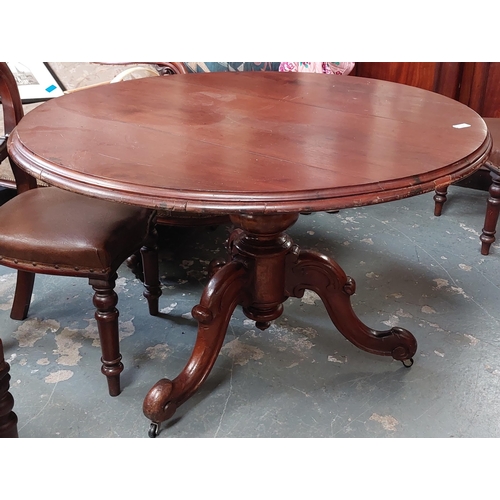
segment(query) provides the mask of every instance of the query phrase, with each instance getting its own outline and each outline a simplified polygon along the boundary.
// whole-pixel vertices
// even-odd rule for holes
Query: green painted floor
[[[489,256],[480,255],[479,235],[483,224],[487,193],[453,186],[441,217],[433,217],[432,193],[375,206],[302,216],[289,233],[302,248],[313,248],[334,258],[358,284],[351,304],[364,323],[379,330],[398,325],[412,331],[419,343],[414,365],[407,370],[400,362],[363,352],[344,339],[332,325],[320,300],[312,293],[285,303],[284,313],[266,332],[259,331],[238,307],[232,318],[222,350],[205,384],[162,428],[158,438],[285,438],[289,437],[324,438],[500,437],[500,317],[499,312],[500,246],[495,243]],[[141,284],[124,265],[120,270],[117,289],[122,333],[121,348],[125,369],[122,375],[123,393],[115,398],[108,397],[105,379],[100,372],[100,348],[93,314],[92,291],[86,280],[37,275],[29,317],[22,323],[8,317],[16,277],[11,269],[0,267],[0,325],[6,358],[11,366],[11,391],[14,396],[20,438],[95,437],[147,438],[149,422],[142,413],[142,402],[150,387],[162,377],[174,378],[188,361],[198,328],[190,313],[207,281],[206,268],[211,259],[222,254],[227,227],[191,229],[161,228],[162,315],[149,317]]]

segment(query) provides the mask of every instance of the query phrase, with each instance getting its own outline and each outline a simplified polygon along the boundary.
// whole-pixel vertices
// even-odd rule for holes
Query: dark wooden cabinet
[[[385,80],[414,86],[439,93],[458,100],[459,96],[460,86],[464,63],[426,62],[362,62],[356,63],[355,70],[355,75],[363,77]]]
[[[356,64],[354,75],[359,76],[380,79],[414,86],[439,93],[464,103],[484,117],[500,117],[500,63],[456,62],[360,62]]]
[[[472,62],[474,63],[463,63],[463,68],[462,77],[460,81],[460,90],[458,100],[469,106],[484,117],[500,117],[500,62],[484,63]]]

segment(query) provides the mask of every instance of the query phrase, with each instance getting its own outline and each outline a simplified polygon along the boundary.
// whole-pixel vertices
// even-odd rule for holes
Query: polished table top
[[[162,422],[172,417],[178,408],[193,395],[208,376],[220,352],[232,313],[238,304],[259,329],[264,330],[283,313],[283,303],[290,297],[302,297],[306,288],[318,294],[337,330],[356,346],[372,354],[390,356],[410,367],[417,349],[416,338],[407,330],[397,327],[379,331],[364,325],[351,308],[350,298],[355,292],[355,283],[333,259],[313,251],[300,249],[286,233],[302,212],[367,205],[419,194],[448,184],[470,174],[484,163],[491,148],[491,137],[483,120],[474,111],[451,99],[413,87],[361,78],[315,74],[255,72],[175,75],[122,82],[81,91],[49,101],[27,115],[9,137],[8,150],[20,167],[45,182],[82,194],[196,216],[203,213],[228,214],[235,227],[228,241],[228,262],[214,261],[210,266],[210,279],[191,315],[198,323],[197,337],[190,359],[176,379],[161,378],[146,395],[142,410],[151,423],[149,436],[157,436]]]
[[[9,139],[10,153],[24,169],[43,181],[79,193],[166,210],[197,213],[227,213],[244,211],[262,213],[312,211],[356,206],[387,201],[432,190],[439,185],[460,179],[478,168],[490,146],[486,125],[474,111],[452,99],[414,87],[363,78],[317,74],[264,72],[173,75],[127,81],[77,92],[47,102],[27,114]]]

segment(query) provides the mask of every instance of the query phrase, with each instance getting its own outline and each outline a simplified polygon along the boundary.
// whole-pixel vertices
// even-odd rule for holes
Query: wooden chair
[[[8,373],[10,368],[4,357],[3,346],[0,338],[0,438],[13,438],[18,437],[17,424],[17,415],[12,411],[14,404],[14,400],[9,391],[9,386],[10,376]]]
[[[481,255],[488,255],[490,250],[491,245],[495,240],[496,227],[498,222],[500,207],[500,118],[487,118],[483,118],[492,136],[493,142],[493,147],[489,159],[481,168],[485,172],[489,172],[491,179],[491,183],[489,186],[489,197],[487,201],[487,205],[484,226],[480,237],[481,243]],[[447,188],[436,189],[434,199],[435,203],[434,212],[435,217],[441,215],[443,206],[447,199]]]
[[[156,213],[152,210],[95,199],[52,187],[38,187],[35,179],[20,169],[14,162],[10,161],[17,188],[17,195],[0,207],[0,264],[17,269],[17,283],[10,317],[20,321],[27,317],[36,273],[87,278],[94,291],[93,301],[102,350],[102,372],[107,378],[109,393],[113,397],[120,393],[120,374],[123,369],[119,347],[118,312],[116,308],[118,299],[114,290],[117,270],[128,257],[140,250],[143,263],[145,292],[150,314],[158,315],[158,300],[161,294],[159,279],[155,223]],[[0,63],[0,95],[3,109],[5,134],[10,134],[24,114],[16,82],[6,63]],[[7,155],[4,142],[1,149],[1,155]]]
[[[485,166],[490,172],[492,182],[490,186],[484,225],[480,239],[482,243],[481,250],[481,255],[488,255],[489,253],[491,244],[495,241],[496,228],[498,221],[500,209],[500,118],[484,118],[492,136],[493,140],[493,148],[488,161]]]

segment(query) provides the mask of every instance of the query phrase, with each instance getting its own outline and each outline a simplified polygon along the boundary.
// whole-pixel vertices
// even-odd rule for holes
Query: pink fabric
[[[280,62],[279,71],[286,72],[290,71],[293,72],[307,72],[331,74],[343,75],[347,75],[354,69],[354,62]]]

